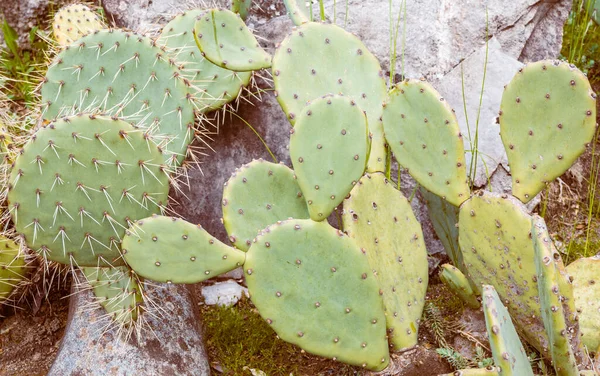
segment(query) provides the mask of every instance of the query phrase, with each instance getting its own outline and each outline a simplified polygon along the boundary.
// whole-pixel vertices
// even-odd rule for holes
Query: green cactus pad
[[[181,75],[190,81],[190,90],[194,93],[199,111],[206,112],[217,109],[237,98],[242,88],[248,85],[253,72],[235,72],[220,67],[212,63],[202,56],[196,45],[193,34],[194,25],[197,17],[201,16],[205,11],[201,9],[195,9],[182,14],[174,18],[164,27],[157,41],[157,45],[164,45],[174,60],[183,65]]]
[[[326,219],[343,200],[364,173],[369,151],[368,129],[365,115],[355,102],[347,97],[336,96],[316,99],[299,113],[296,125],[290,137],[290,155],[298,183],[307,202],[310,216],[313,220],[320,221]]]
[[[514,197],[486,192],[481,192],[461,205],[459,215],[459,242],[468,276],[477,287],[485,284],[493,285],[504,302],[507,302],[507,307],[524,338],[544,356],[548,357],[548,342],[541,316],[535,266],[533,244],[530,237],[531,217],[522,203]]]
[[[373,370],[382,370],[387,366],[389,359],[383,303],[378,291],[379,287],[370,269],[367,258],[350,238],[326,223],[307,220],[290,220],[275,224],[264,230],[248,252],[244,267],[251,298],[261,315],[282,339],[297,345],[311,353]]]
[[[115,323],[127,327],[133,325],[136,321],[138,317],[143,311],[142,305],[143,303],[142,286],[136,275],[127,266],[120,266],[118,267],[84,267],[82,270],[88,282],[92,288],[97,301],[106,311],[109,316]]]
[[[500,375],[498,367],[489,366],[485,368],[468,369],[464,369],[458,370],[452,373],[440,375],[438,376],[498,376]]]
[[[459,209],[437,195],[430,192],[420,185],[419,190],[425,201],[428,211],[429,217],[433,225],[436,234],[443,245],[446,252],[453,264],[459,268],[464,273],[466,273],[463,263],[463,259],[458,242],[458,223]]]
[[[254,35],[246,26],[240,16],[228,10],[220,9],[210,9],[197,18],[194,29],[194,34],[197,45],[207,59],[218,66],[235,71],[246,71],[257,70],[271,67],[271,56],[261,48]]]
[[[344,202],[343,221],[345,230],[367,256],[374,277],[378,280],[385,307],[386,320],[390,342],[395,350],[410,348],[418,343],[418,326],[423,310],[428,280],[428,266],[427,253],[421,227],[414,215],[409,202],[385,177],[382,173],[364,175]]]
[[[52,26],[54,37],[58,44],[62,47],[68,46],[80,38],[95,31],[105,28],[105,25],[99,15],[83,4],[71,4],[60,9],[55,14]]]
[[[24,236],[28,246],[45,258],[62,263],[83,266],[115,266],[124,264],[120,254],[120,240],[129,224],[136,220],[158,212],[166,205],[169,187],[168,172],[162,164],[163,160],[158,148],[152,146],[141,132],[125,122],[108,118],[82,115],[58,120],[39,130],[26,145],[15,163],[10,176],[8,197],[9,207],[16,230]]]
[[[583,343],[591,353],[596,349],[600,350],[600,254],[594,257],[580,258],[567,266],[567,272],[573,279],[573,285],[575,301],[575,305],[580,312],[579,317],[579,326],[581,333],[581,338]]]
[[[483,306],[486,322],[486,326],[495,364],[500,368],[499,376],[523,376],[534,375],[528,358],[513,324],[510,315],[493,286],[487,285],[483,285],[482,294]]]
[[[155,216],[138,221],[132,231],[128,231],[123,240],[123,252],[126,262],[139,276],[156,281],[171,283],[198,283],[234,269],[242,265],[245,259],[245,253],[224,244],[209,234],[199,225],[195,225],[180,219],[161,216]]]
[[[593,5],[591,10],[592,14],[591,15],[592,19],[596,22],[597,25],[600,25],[600,0],[592,0]]]
[[[370,157],[367,167],[368,172],[385,171],[386,153],[383,126],[379,120],[382,113],[382,104],[387,95],[386,84],[378,61],[358,38],[337,26],[311,22],[302,25],[292,32],[280,45],[273,58],[273,79],[279,103],[293,125],[307,103],[324,95],[333,94],[342,94],[354,100],[367,115],[372,141]]]
[[[286,7],[288,15],[289,15],[292,21],[296,26],[300,26],[305,23],[310,22],[310,15],[305,3],[305,0],[283,0]]]
[[[248,15],[252,4],[252,0],[232,0],[232,11],[239,14],[242,20],[246,20],[246,19]]]
[[[513,195],[526,203],[534,197],[550,182],[565,172],[585,149],[594,136],[596,120],[596,96],[584,74],[574,66],[567,63],[556,61],[541,61],[529,64],[520,70],[506,87],[502,98],[500,114],[500,134],[506,150],[511,171],[513,187]]]
[[[20,250],[20,246],[13,241],[3,236],[0,236],[0,304],[9,299],[12,293],[21,282],[25,280],[27,269],[27,263],[22,252]]]
[[[247,252],[258,232],[273,223],[290,218],[301,219],[309,219],[308,209],[292,170],[282,164],[276,164],[260,160],[254,160],[234,172],[224,188],[222,204],[223,214],[223,222],[233,246]]]
[[[573,350],[577,353],[580,361],[582,360],[583,350],[580,340],[579,326],[577,320],[577,314],[574,302],[572,286],[564,274],[564,267],[560,255],[556,250],[548,233],[544,219],[536,215],[532,219],[532,236],[535,253],[535,262],[538,279],[539,298],[544,324],[549,341],[551,345],[550,350],[554,367],[558,376],[578,375],[578,363]]]
[[[456,116],[448,104],[432,86],[425,81],[407,80],[398,84],[391,91],[383,110],[383,124],[386,138],[399,164],[406,168],[412,177],[429,191],[443,198],[457,207],[470,196],[470,191],[467,182],[467,176],[463,142]]]
[[[470,307],[474,309],[479,309],[480,305],[476,294],[471,287],[470,283],[466,276],[455,266],[448,264],[443,264],[441,267],[441,271],[439,275],[440,279],[450,290],[464,301]]]
[[[168,56],[148,38],[132,33],[119,30],[102,30],[82,38],[57,56],[49,68],[41,89],[44,119],[48,120],[80,112],[102,112],[108,115],[121,117],[138,127],[148,130],[154,142],[164,150],[163,158],[170,164],[183,160],[187,147],[194,135],[193,127],[195,118],[192,102],[193,97],[181,77],[181,72],[168,61]]]

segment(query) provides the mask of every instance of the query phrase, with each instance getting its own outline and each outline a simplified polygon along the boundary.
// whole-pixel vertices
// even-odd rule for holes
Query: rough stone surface
[[[249,298],[248,289],[241,286],[233,280],[222,282],[218,282],[212,285],[202,286],[201,293],[204,298],[204,303],[208,305],[233,306],[242,298],[242,294]]]
[[[141,339],[132,338],[126,341],[118,338],[114,330],[106,330],[107,318],[102,308],[95,308],[91,291],[74,290],[70,305],[69,322],[56,360],[49,372],[48,376],[79,375],[101,376],[106,375],[210,375],[210,370],[204,346],[196,305],[192,296],[185,285],[175,286],[159,285],[159,287],[147,287],[147,292],[156,304],[160,304],[162,311],[153,310],[156,316],[145,314],[148,324],[153,331],[145,331]]]
[[[4,18],[11,27],[13,27],[19,36],[19,44],[23,46],[27,44],[28,38],[28,33],[30,29],[39,24],[39,20],[44,20],[47,16],[47,9],[50,2],[49,0],[2,0],[0,3],[0,15],[4,15]],[[4,44],[4,38],[2,33],[0,33],[0,45]]]
[[[368,373],[372,376],[412,376],[435,375],[443,374],[452,372],[452,368],[443,360],[439,356],[433,348],[429,349],[422,346],[418,345],[401,353],[391,353],[390,365],[385,370],[378,373]]]
[[[471,359],[475,357],[475,344],[473,339],[487,346],[488,341],[487,332],[484,314],[481,310],[474,310],[466,307],[456,321],[458,327],[461,328],[461,332],[454,337],[452,345],[456,350],[464,356]],[[472,338],[467,339],[464,335],[468,335]]]

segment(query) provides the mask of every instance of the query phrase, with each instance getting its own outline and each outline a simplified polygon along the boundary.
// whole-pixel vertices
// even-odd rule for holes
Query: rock
[[[443,374],[452,372],[452,368],[443,360],[439,357],[434,348],[428,348],[418,345],[413,348],[401,353],[392,353],[389,366],[383,371],[377,373],[373,372],[368,374],[372,376],[412,376],[435,375]]]
[[[136,340],[133,335],[129,340],[119,339],[114,329],[106,330],[107,319],[105,311],[101,308],[97,308],[90,291],[78,290],[74,287],[70,303],[69,321],[55,362],[49,372],[48,376],[77,375],[161,375],[210,375],[210,369],[204,346],[201,325],[196,304],[187,287],[182,285],[176,286],[159,285],[153,288],[147,285],[146,291],[155,303],[160,305],[161,310],[154,312],[156,316],[146,314],[145,318],[152,331],[145,331],[140,339]]]
[[[484,314],[481,310],[474,310],[466,307],[462,312],[460,316],[456,321],[457,326],[466,334],[467,334],[472,338],[468,339],[458,333],[454,338],[452,344],[453,348],[466,358],[473,359],[475,355],[475,350],[476,346],[473,339],[487,346],[488,342],[487,332]]]
[[[218,282],[212,285],[202,286],[201,293],[204,298],[204,303],[208,305],[233,306],[242,298],[242,294],[249,298],[248,289],[241,286],[233,280],[230,280],[225,282]]]
[[[20,46],[27,46],[29,39],[29,32],[34,26],[38,25],[38,20],[47,18],[48,10],[49,0],[2,0],[0,3],[0,14],[2,14],[7,23],[16,31],[19,36],[19,42]],[[0,33],[0,45],[4,45],[4,40],[3,33]]]

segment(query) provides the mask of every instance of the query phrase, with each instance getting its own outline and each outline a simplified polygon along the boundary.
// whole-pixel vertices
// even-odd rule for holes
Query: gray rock
[[[0,3],[0,13],[11,27],[14,28],[19,36],[19,45],[24,46],[28,45],[28,34],[31,29],[38,24],[38,20],[47,18],[47,11],[50,0],[2,0]],[[2,33],[0,33],[0,45],[4,45],[4,37]]]
[[[147,331],[137,340],[133,337],[128,340],[120,339],[114,330],[104,330],[108,321],[104,310],[96,306],[91,292],[78,290],[74,286],[70,304],[68,325],[55,362],[49,372],[48,376],[79,375],[101,376],[108,375],[210,375],[210,369],[204,346],[200,320],[194,298],[185,285],[175,286],[159,285],[159,287],[146,286],[147,292],[154,302],[160,304],[161,310],[155,312],[156,317],[145,313],[146,320],[152,331]]]
[[[218,282],[212,285],[202,286],[201,293],[204,298],[204,303],[207,305],[234,306],[244,295],[249,298],[248,289],[241,286],[233,280],[222,282]]]

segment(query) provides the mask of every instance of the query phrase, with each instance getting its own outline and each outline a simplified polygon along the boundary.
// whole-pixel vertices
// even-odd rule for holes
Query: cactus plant
[[[63,7],[56,12],[52,25],[54,37],[59,46],[65,47],[71,44],[75,41],[84,36],[95,31],[105,28],[105,24],[98,14],[85,5],[76,3]]]
[[[572,285],[564,274],[564,266],[559,254],[556,250],[549,235],[543,217],[533,216],[531,233],[535,252],[535,263],[542,317],[550,345],[550,350],[554,367],[558,376],[578,375],[578,362],[584,362],[585,357],[580,339],[579,326],[577,320],[577,313],[575,308]]]
[[[85,267],[81,268],[89,284],[92,288],[97,301],[106,311],[113,323],[126,328],[134,326],[139,316],[143,313],[142,303],[143,305],[142,283],[132,271],[127,266],[119,266],[117,267]]]
[[[28,266],[23,253],[20,249],[19,245],[12,240],[3,236],[0,236],[0,304],[10,299],[11,294],[15,291],[16,287],[25,279]]]
[[[243,88],[248,84],[252,76],[252,72],[235,72],[220,67],[212,63],[202,56],[196,45],[193,34],[193,29],[197,18],[206,12],[201,9],[195,9],[177,16],[164,26],[156,44],[166,47],[169,54],[174,60],[182,64],[181,74],[190,82],[190,89],[196,97],[196,105],[201,112],[208,112],[219,108],[235,99]]]
[[[188,145],[193,138],[194,111],[192,103],[193,97],[181,77],[181,73],[179,69],[171,65],[166,54],[151,39],[136,34],[119,30],[102,30],[82,38],[75,44],[59,53],[49,68],[41,89],[43,108],[43,118],[47,120],[84,111],[89,112],[99,111],[109,115],[122,117],[129,122],[147,130],[156,144],[163,148],[165,161],[172,164],[183,159]]]
[[[247,18],[252,4],[252,0],[232,0],[232,4],[231,9],[234,13],[238,13],[239,14],[241,19],[244,20]]]
[[[439,276],[441,280],[451,291],[462,299],[469,306],[474,309],[478,309],[480,305],[476,294],[471,287],[470,283],[466,276],[455,266],[448,264],[442,264]]]
[[[367,256],[373,275],[377,279],[384,302],[389,341],[395,350],[410,348],[418,343],[418,328],[424,305],[428,279],[428,260],[421,227],[414,215],[408,201],[385,177],[382,173],[364,175],[344,202],[343,218],[344,228],[350,236]]]
[[[310,22],[310,16],[308,8],[307,9],[305,0],[283,0],[286,7],[288,15],[289,15],[294,25],[299,26],[305,23]]]
[[[502,99],[499,119],[501,137],[506,150],[511,171],[513,186],[513,194],[523,202],[528,202],[550,182],[567,170],[584,150],[586,146],[592,139],[595,132],[596,116],[596,96],[584,74],[573,65],[558,61],[539,61],[528,65],[521,69],[506,87]]]
[[[247,251],[251,245],[258,232],[273,223],[290,218],[301,219],[309,218],[308,208],[292,170],[282,164],[276,164],[260,160],[255,160],[235,170],[229,181],[225,183],[222,202],[223,216],[223,222],[232,244],[240,250]]]
[[[163,160],[158,148],[151,145],[142,133],[124,121],[103,117],[77,115],[56,121],[39,130],[26,145],[14,164],[10,177],[8,199],[9,207],[16,230],[24,237],[29,247],[45,258],[62,263],[83,266],[112,266],[122,265],[119,244],[126,228],[135,220],[159,212],[166,204],[168,192],[168,170],[162,164]]]
[[[325,223],[308,220],[290,220],[275,224],[265,229],[248,251],[244,268],[251,298],[262,316],[283,340],[296,344],[308,352],[374,370],[382,370],[387,366],[389,359],[383,304],[378,292],[379,287],[370,270],[367,258],[349,237]]]
[[[243,252],[224,244],[209,234],[199,225],[195,225],[180,219],[161,216],[155,216],[137,221],[136,226],[131,228],[123,239],[123,255],[127,263],[139,276],[156,281],[171,283],[198,283],[241,266],[244,262],[245,256]]]
[[[365,115],[353,99],[341,96],[317,98],[299,113],[295,128],[291,131],[290,142],[290,155],[299,185],[308,204],[311,219],[318,221],[326,219],[336,206],[340,204],[363,174],[369,153],[368,127]]]
[[[498,368],[493,366],[488,367],[484,368],[464,369],[458,370],[452,373],[441,375],[439,376],[497,376],[500,374]]]
[[[579,312],[579,326],[581,333],[582,342],[590,352],[596,349],[600,350],[600,255],[592,257],[581,258],[568,265],[566,268],[569,275],[573,280],[573,284],[575,304]],[[599,358],[598,351],[596,357]]]
[[[387,89],[378,60],[373,56],[359,39],[337,26],[310,22],[297,28],[281,43],[273,58],[273,79],[279,103],[293,125],[308,102],[327,94],[342,94],[354,100],[361,109],[366,112],[372,140],[370,158],[367,165],[368,172],[385,171],[386,153],[383,127],[380,121],[382,110],[381,105],[387,94]]]
[[[386,138],[400,165],[404,166],[417,182],[433,193],[443,198],[453,205],[458,206],[469,197],[470,193],[468,185],[463,143],[457,120],[451,108],[434,88],[425,81],[407,80],[398,84],[390,91],[389,100],[385,103],[383,113],[383,122]]]
[[[220,9],[210,9],[197,18],[194,29],[196,43],[206,59],[221,67],[236,71],[248,71],[271,67],[271,56],[261,48],[258,42],[252,33],[246,26],[240,16],[228,10]]]

